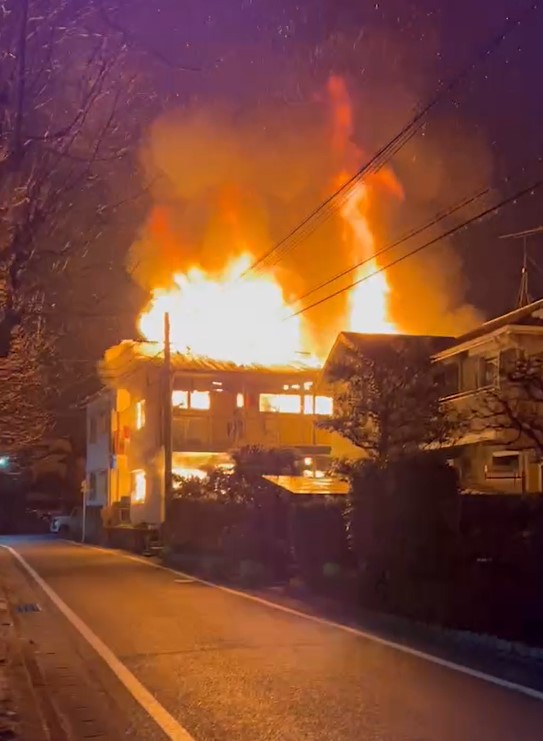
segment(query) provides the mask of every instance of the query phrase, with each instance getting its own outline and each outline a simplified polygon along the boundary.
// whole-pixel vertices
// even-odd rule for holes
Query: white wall
[[[111,392],[106,391],[87,405],[86,425],[87,429],[86,464],[86,476],[87,486],[92,488],[88,491],[87,500],[88,506],[104,506],[108,504],[110,475],[110,454],[111,418],[113,399]]]

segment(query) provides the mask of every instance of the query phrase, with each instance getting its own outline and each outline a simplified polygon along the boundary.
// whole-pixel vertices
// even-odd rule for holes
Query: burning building
[[[165,383],[163,351],[153,343],[124,342],[107,351],[102,366],[104,381],[118,392],[111,397],[118,401],[111,410],[111,448],[112,466],[110,503],[129,498],[132,522],[158,523],[163,520],[165,495],[165,415],[171,412],[172,448],[172,471],[179,476],[202,476],[211,468],[230,464],[229,450],[250,444],[274,447],[287,446],[298,451],[308,473],[314,474],[319,461],[330,457],[333,436],[317,427],[318,418],[332,413],[332,398],[315,391],[319,370],[303,362],[277,365],[242,364],[189,354],[172,352],[169,383]],[[171,383],[171,405],[165,401],[164,392]]]

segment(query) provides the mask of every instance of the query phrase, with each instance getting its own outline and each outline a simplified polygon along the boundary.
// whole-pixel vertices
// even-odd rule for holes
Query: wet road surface
[[[293,615],[115,553],[60,541],[26,538],[1,541],[13,547],[166,710],[197,741],[280,739],[284,740],[377,741],[529,741],[543,738],[543,702],[492,684],[334,627]],[[127,692],[112,675],[109,691]],[[148,730],[144,738],[167,738]],[[44,599],[52,613],[57,609]]]

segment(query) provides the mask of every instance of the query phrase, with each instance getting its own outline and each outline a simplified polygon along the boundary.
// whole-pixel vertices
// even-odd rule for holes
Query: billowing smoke
[[[154,204],[129,255],[129,268],[137,281],[146,289],[169,285],[173,274],[197,265],[211,273],[220,271],[232,256],[249,251],[256,257],[268,251],[333,190],[339,174],[373,149],[380,128],[374,116],[389,117],[385,131],[396,114],[384,104],[370,111],[367,100],[359,99],[352,85],[354,131],[345,108],[343,133],[353,140],[338,143],[329,108],[332,89],[317,91],[310,101],[295,106],[277,103],[240,109],[221,104],[194,104],[161,116],[150,130],[142,155],[148,179],[152,182]],[[390,164],[405,192],[402,201],[386,188],[376,188],[372,195],[370,220],[377,239],[377,251],[471,191],[488,176],[490,164],[483,143],[454,134],[443,123],[409,143]],[[450,244],[441,244],[402,261],[389,270],[391,317],[403,332],[458,335],[482,320],[474,308],[465,304],[461,261]],[[294,311],[300,307],[295,300],[351,264],[352,258],[342,239],[343,225],[336,210],[315,222],[315,227],[290,241],[270,262]],[[330,346],[339,330],[346,328],[347,293],[343,294],[304,314],[308,336],[319,351]],[[376,258],[383,267],[455,223],[449,219],[434,229]],[[312,303],[346,284],[347,278],[311,295],[300,306]],[[396,131],[407,117],[404,111],[391,126]]]

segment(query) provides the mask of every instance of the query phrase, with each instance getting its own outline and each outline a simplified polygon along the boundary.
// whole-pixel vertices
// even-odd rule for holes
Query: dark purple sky
[[[222,98],[241,107],[273,104],[302,106],[331,72],[345,74],[356,103],[365,114],[356,135],[367,152],[378,148],[407,122],[414,104],[426,102],[441,79],[448,79],[474,58],[475,51],[499,31],[508,15],[517,15],[527,3],[523,0],[312,0],[161,0],[141,3],[141,11],[133,0],[128,1],[124,21],[145,44],[162,52],[174,65],[195,65],[202,71],[190,73],[163,68],[156,82],[167,106],[172,102],[182,105],[192,99],[203,103]],[[466,84],[431,117],[426,134],[448,155],[449,141],[483,141],[491,161],[491,175],[498,190],[504,190],[503,177],[525,165],[529,176],[542,172],[534,158],[543,152],[543,101],[541,75],[543,71],[543,10],[537,11],[511,35],[498,52],[480,65]],[[540,191],[536,196],[459,235],[454,242],[464,261],[469,299],[490,315],[512,308],[520,272],[520,244],[496,239],[505,232],[529,228],[543,223],[543,197]],[[476,173],[464,172],[451,177],[451,192],[458,195],[471,193]],[[538,238],[530,248],[543,273],[543,238]],[[543,295],[543,277],[533,272],[533,294]],[[400,218],[403,228],[415,225],[404,212]],[[430,216],[432,204],[425,204]],[[444,204],[435,202],[434,211]]]

